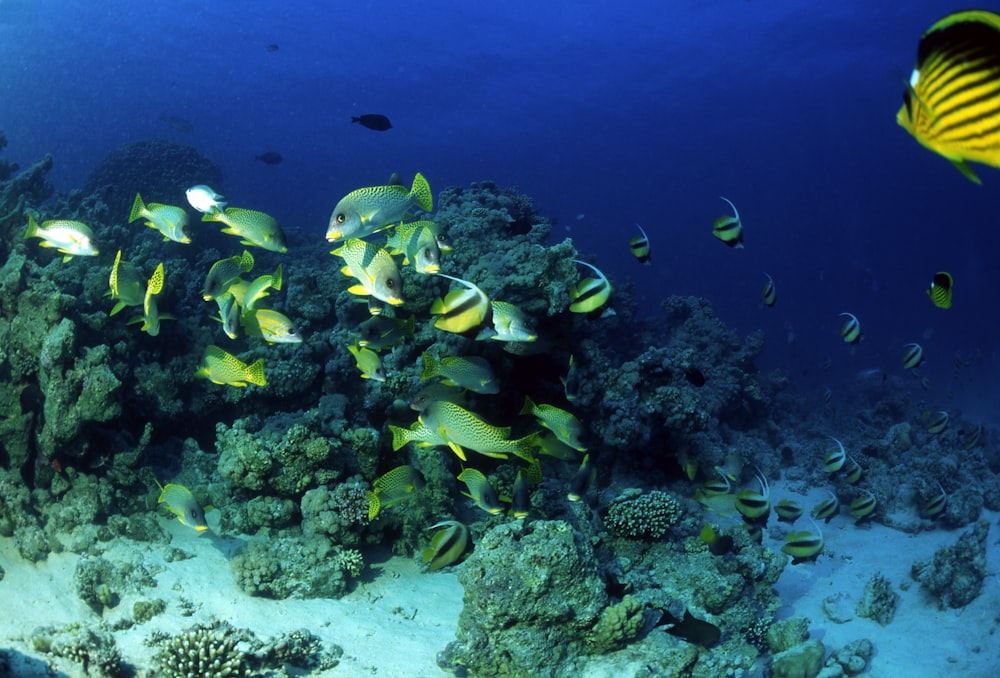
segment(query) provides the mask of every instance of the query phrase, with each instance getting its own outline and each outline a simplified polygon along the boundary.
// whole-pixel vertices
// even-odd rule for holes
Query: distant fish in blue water
[[[266,45],[265,49],[269,52],[275,52],[279,50],[280,48],[278,44],[274,43],[269,43],[271,44]]]
[[[725,215],[716,219],[713,225],[713,235],[730,247],[737,249],[743,248],[743,226],[737,210],[734,204],[725,197],[720,196],[720,198],[728,203],[733,208],[734,216]]]
[[[863,337],[857,317],[851,313],[843,312],[839,316],[847,316],[848,320],[844,324],[841,329],[841,335],[844,341],[850,344],[855,345],[861,341]]]
[[[651,259],[650,245],[648,237],[642,227],[637,222],[636,226],[642,235],[633,236],[629,242],[630,248],[633,254],[641,264],[648,264]]]
[[[255,159],[269,165],[279,165],[283,160],[283,156],[279,153],[275,151],[268,151],[255,156]]]
[[[952,297],[953,279],[950,273],[943,271],[936,273],[932,281],[927,290],[928,295],[937,308],[947,309],[951,308],[952,302]]]
[[[978,9],[952,13],[935,22],[921,37],[915,66],[903,92],[903,104],[896,116],[897,122],[925,147],[951,161],[964,176],[978,185],[982,183],[967,163],[973,161],[1000,168],[1000,90],[996,85],[1000,76],[1000,15]]]
[[[918,368],[923,362],[923,350],[920,344],[913,342],[905,345],[902,357],[902,362],[904,369],[911,370]]]
[[[178,116],[169,115],[165,113],[160,113],[159,120],[167,124],[176,131],[187,134],[193,133],[194,127],[190,121]]]
[[[386,116],[379,114],[364,114],[360,116],[352,117],[352,123],[358,123],[364,127],[376,131],[386,131],[392,128],[392,124]]]
[[[776,302],[776,291],[774,282],[772,278],[769,274],[765,273],[767,280],[762,292],[762,303],[768,307],[773,307]]]

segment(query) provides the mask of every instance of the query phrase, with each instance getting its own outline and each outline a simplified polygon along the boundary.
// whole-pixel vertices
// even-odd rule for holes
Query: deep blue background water
[[[359,186],[383,183],[390,172],[426,174],[434,190],[487,179],[531,194],[540,212],[559,220],[553,238],[571,237],[619,284],[632,280],[651,315],[670,293],[709,297],[721,318],[742,333],[761,327],[769,339],[763,366],[781,366],[817,385],[831,379],[816,368],[828,356],[840,377],[871,367],[901,373],[899,355],[905,342],[922,341],[935,387],[928,395],[931,407],[953,407],[946,397],[956,352],[983,354],[960,402],[989,411],[995,399],[1000,235],[1000,170],[976,167],[985,186],[968,183],[948,162],[924,150],[894,122],[903,83],[912,68],[919,35],[937,19],[965,4],[931,0],[904,2],[699,1],[457,2],[281,2],[168,2],[0,0],[0,127],[11,141],[5,156],[26,165],[46,152],[55,156],[54,182],[63,192],[77,187],[107,152],[123,142],[159,136],[196,146],[224,168],[226,196],[232,204],[265,210],[326,249],[323,235],[331,208],[342,195]],[[746,250],[732,251],[710,236],[711,220],[728,211],[719,194],[734,200],[745,223]],[[938,269],[955,275],[955,306],[947,312],[934,308],[923,292]],[[853,352],[839,340],[840,311],[858,314],[867,339]],[[637,221],[653,241],[653,266],[641,267],[627,251]],[[349,123],[352,114],[386,113],[395,129],[379,134]],[[777,281],[778,303],[774,309],[758,308],[765,270]],[[161,112],[190,120],[195,131],[183,134],[160,120]],[[253,159],[268,149],[283,153],[284,163],[271,167]]]

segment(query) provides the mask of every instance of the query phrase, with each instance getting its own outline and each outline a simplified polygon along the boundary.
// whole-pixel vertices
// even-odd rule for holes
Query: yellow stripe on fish
[[[428,570],[433,571],[458,562],[462,559],[469,543],[469,532],[467,526],[459,521],[450,520],[439,522],[428,529],[438,530],[432,537],[430,547],[423,549],[422,554],[423,561],[428,564]]]
[[[853,314],[846,312],[839,313],[841,317],[845,316],[849,319],[841,326],[841,335],[844,342],[854,345],[860,342],[863,337],[857,317]]]
[[[480,288],[471,282],[440,273],[437,275],[462,284],[467,289],[450,291],[444,298],[437,298],[430,308],[430,313],[435,316],[434,327],[446,331],[460,334],[478,327],[483,323],[490,309],[490,300]]]
[[[952,13],[935,22],[919,40],[916,63],[903,94],[903,104],[896,116],[897,122],[925,147],[951,161],[963,175],[977,184],[982,183],[969,166],[969,160],[1000,168],[1000,16],[988,11],[969,10]]]
[[[637,222],[635,225],[639,230],[641,235],[634,236],[630,239],[629,244],[631,252],[641,264],[648,264],[651,259],[650,243],[647,235],[641,226]]]
[[[919,343],[909,343],[904,346],[904,352],[902,356],[902,362],[904,369],[911,370],[915,369],[923,363],[923,349]]]

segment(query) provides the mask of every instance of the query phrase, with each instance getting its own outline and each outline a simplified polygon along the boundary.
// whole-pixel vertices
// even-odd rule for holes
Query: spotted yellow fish
[[[265,213],[253,210],[226,206],[225,210],[202,214],[202,222],[218,222],[225,225],[221,232],[239,237],[241,244],[260,247],[267,250],[285,254],[288,250],[285,235],[275,218]]]
[[[204,377],[217,384],[238,387],[245,387],[248,383],[263,387],[266,383],[263,357],[248,365],[218,346],[210,345],[206,347],[201,368],[194,375]]]
[[[164,241],[172,241],[184,244],[190,243],[191,239],[188,232],[189,217],[186,211],[181,207],[156,203],[144,204],[141,195],[137,193],[133,203],[128,223],[141,219],[146,219],[145,225],[160,232],[163,237]]]
[[[405,219],[417,207],[427,212],[431,212],[433,208],[433,195],[428,183],[421,173],[417,173],[410,190],[398,184],[361,188],[350,192],[337,203],[330,218],[326,237],[329,242],[365,237]]]

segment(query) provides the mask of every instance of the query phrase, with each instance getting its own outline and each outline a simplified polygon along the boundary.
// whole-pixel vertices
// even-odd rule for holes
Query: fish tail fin
[[[389,428],[392,435],[392,445],[393,451],[397,451],[409,442],[408,430],[390,423]]]
[[[247,367],[247,372],[246,377],[247,381],[261,387],[266,386],[266,378],[264,372],[264,358],[260,358]]]
[[[241,257],[240,264],[240,270],[245,273],[249,273],[253,268],[255,261],[253,256],[250,251],[245,249]]]
[[[282,286],[283,282],[283,273],[282,264],[279,263],[277,268],[275,272],[272,277],[272,281],[271,286],[275,291],[281,291]]]
[[[143,217],[143,215],[146,211],[146,207],[142,200],[140,193],[137,192],[130,212],[129,223],[131,223]]]
[[[526,394],[524,404],[521,409],[519,413],[520,415],[531,414],[533,413],[536,407],[535,403]]]
[[[410,195],[421,209],[427,212],[433,211],[433,195],[429,184],[422,174],[418,172],[415,176],[411,190]]]
[[[381,502],[378,496],[375,492],[370,491],[367,492],[368,506],[368,520],[371,521],[379,514],[381,507]]]
[[[39,225],[38,223],[31,214],[28,214],[28,223],[24,238],[26,239],[34,237],[38,237]]]
[[[420,378],[422,380],[430,379],[437,375],[437,371],[438,365],[436,360],[431,356],[425,352],[422,356],[424,364],[424,368]]]

